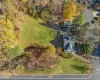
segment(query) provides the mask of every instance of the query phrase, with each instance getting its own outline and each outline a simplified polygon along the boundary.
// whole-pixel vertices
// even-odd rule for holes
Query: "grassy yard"
[[[71,59],[60,58],[61,60],[56,66],[56,68],[51,70],[27,70],[23,72],[27,74],[29,73],[32,74],[89,74],[88,70],[87,67],[88,69],[88,64],[81,61],[81,60],[74,57]]]
[[[82,25],[86,24],[85,23],[84,15],[82,13]]]
[[[38,44],[43,46],[47,46],[51,45],[50,41],[54,39],[55,35],[55,31],[49,28],[48,28],[45,26],[38,24],[42,21],[36,20],[28,16],[25,16],[24,21],[23,21],[19,36],[19,46],[21,49],[22,50],[28,46],[32,44]]]
[[[24,21],[23,21],[19,36],[19,45],[21,49],[22,50],[31,44],[39,44],[43,46],[50,46],[53,45],[49,42],[54,39],[55,35],[55,31],[49,28],[48,28],[45,26],[40,25],[40,24],[38,23],[42,21],[36,20],[28,16],[27,15],[24,19]],[[77,74],[86,73],[84,74],[88,73],[88,70],[84,69],[87,68],[88,65],[80,60],[73,57],[74,58],[68,59],[67,59],[60,57],[60,62],[55,66],[57,67],[51,70],[34,70],[34,71],[32,70],[28,71],[30,70],[26,71],[25,70],[23,71],[25,72],[21,71],[22,73],[33,74]]]
[[[28,0],[21,0],[26,3]]]
[[[84,25],[85,24],[84,15],[85,14],[80,14],[82,15],[77,16],[73,23],[75,24]]]

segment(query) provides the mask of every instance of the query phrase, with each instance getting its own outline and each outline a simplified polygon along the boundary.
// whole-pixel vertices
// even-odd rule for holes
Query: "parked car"
[[[97,13],[96,16],[100,16],[100,13]]]
[[[96,22],[93,20],[91,20],[91,23],[94,24]]]

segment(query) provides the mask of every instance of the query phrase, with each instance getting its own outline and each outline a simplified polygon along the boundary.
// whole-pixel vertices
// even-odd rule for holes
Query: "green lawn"
[[[85,24],[84,15],[82,13],[82,25],[84,25]]]
[[[85,24],[84,15],[82,13],[81,15],[77,16],[75,20],[72,22],[75,24],[84,25]]]
[[[28,0],[21,0],[26,3]]]
[[[39,24],[40,21],[38,20],[36,20],[28,16],[25,16],[24,20],[22,24],[19,36],[19,46],[21,49],[22,50],[28,46],[32,44],[38,44],[43,46],[47,46],[51,45],[50,41],[54,39],[55,35],[55,31],[45,26]]]

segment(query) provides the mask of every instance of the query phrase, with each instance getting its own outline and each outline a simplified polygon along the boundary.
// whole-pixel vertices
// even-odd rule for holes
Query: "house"
[[[71,21],[62,21],[60,22],[59,23],[60,27],[63,28],[70,28],[72,24]]]
[[[65,33],[63,36],[63,45],[64,43],[63,48],[65,53],[75,53],[75,43],[73,39],[69,36],[68,37]]]

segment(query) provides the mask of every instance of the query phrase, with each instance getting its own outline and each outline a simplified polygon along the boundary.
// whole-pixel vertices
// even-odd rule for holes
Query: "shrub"
[[[15,58],[15,57],[20,55],[20,53],[21,55],[20,50],[18,46],[14,48],[8,48],[4,49],[4,53],[7,54],[5,55],[11,59]]]
[[[58,54],[56,55],[61,55],[62,51],[62,48],[58,48],[56,53]]]
[[[3,64],[4,65],[5,62],[7,62],[7,58],[4,53],[0,50],[0,68]]]
[[[73,54],[71,53],[65,53],[63,52],[61,53],[62,57],[67,58],[72,58],[73,56]]]
[[[83,63],[85,62],[83,61],[78,58],[74,58],[73,64],[70,66],[77,70],[81,72],[82,73],[86,73],[88,70],[89,69],[87,63]]]
[[[45,52],[47,55],[51,56],[55,56],[56,50],[54,46],[48,46]]]
[[[87,55],[90,55],[93,50],[93,46],[90,45],[92,44],[87,43],[83,43],[82,45],[81,43],[79,47],[80,51],[81,52]]]
[[[18,65],[17,65],[15,70],[18,72],[23,72],[24,70],[24,66],[20,64]]]
[[[83,14],[79,16],[78,15],[77,20],[76,18],[73,22],[73,24],[79,25],[83,25],[84,23],[84,18]]]
[[[79,64],[81,65],[78,64],[74,64],[76,65],[71,65],[74,69],[78,70],[82,73],[83,73],[87,72],[88,68],[88,66],[86,65]]]

